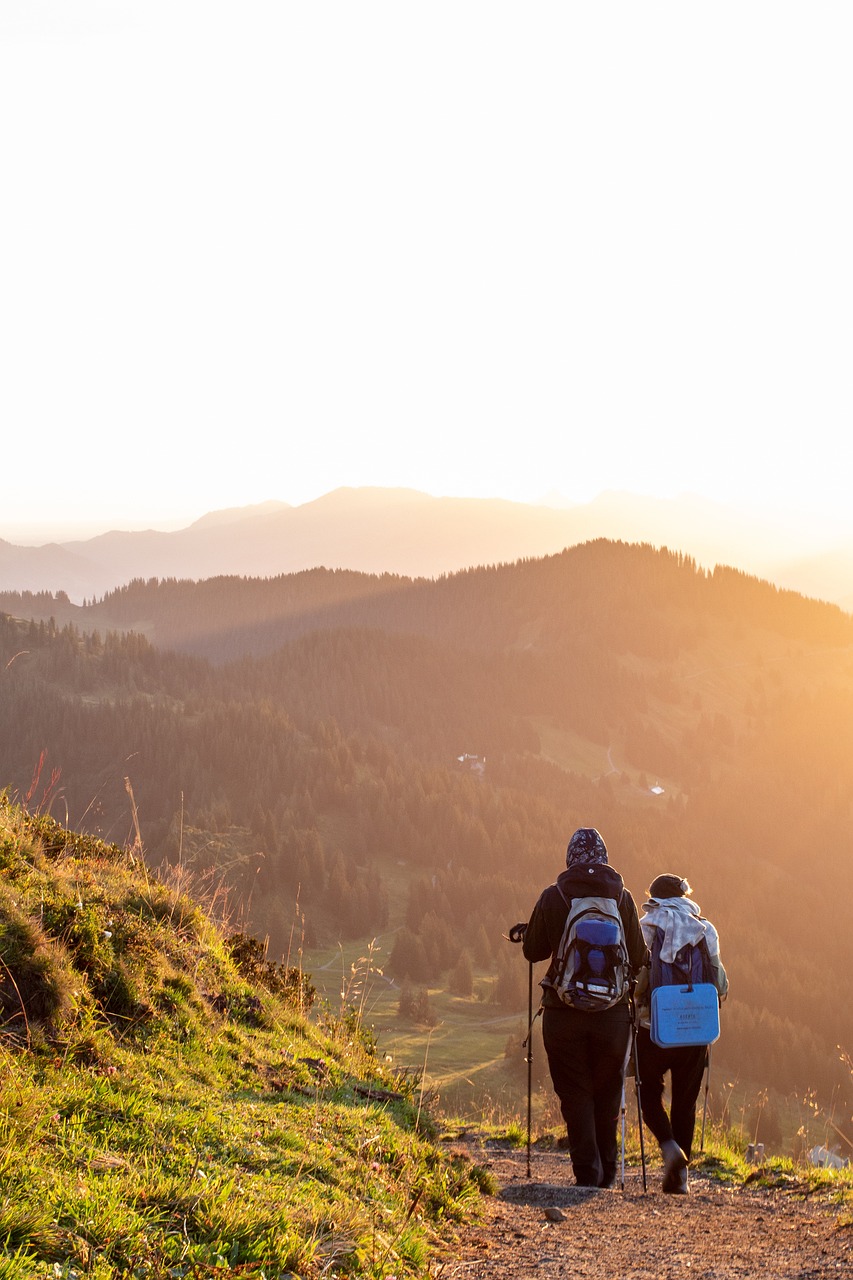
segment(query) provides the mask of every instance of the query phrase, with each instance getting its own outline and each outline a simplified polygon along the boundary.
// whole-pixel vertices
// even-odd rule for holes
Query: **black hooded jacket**
[[[544,890],[534,908],[524,934],[523,953],[527,960],[534,963],[550,958],[551,962],[546,978],[553,977],[554,957],[560,943],[568,912],[566,900],[570,903],[574,897],[591,896],[615,898],[623,925],[629,962],[635,976],[647,961],[648,953],[640,925],[636,905],[621,876],[607,864],[598,863],[570,867],[558,876],[557,882]],[[565,1008],[558,995],[549,986],[543,986],[542,1005],[551,1008]]]

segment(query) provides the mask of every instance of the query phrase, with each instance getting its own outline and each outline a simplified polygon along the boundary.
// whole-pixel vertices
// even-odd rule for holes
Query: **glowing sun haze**
[[[853,537],[849,498],[853,257],[849,124],[853,116],[850,4],[728,3],[412,3],[170,0],[5,0],[0,13],[0,108],[4,123],[0,388],[5,478],[0,537],[62,527],[175,527],[211,510],[277,499],[299,504],[343,485],[406,486],[436,493],[535,501],[552,492],[583,502],[608,489],[780,507]]]

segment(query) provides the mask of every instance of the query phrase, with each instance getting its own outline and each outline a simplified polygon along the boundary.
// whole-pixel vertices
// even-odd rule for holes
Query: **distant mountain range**
[[[200,580],[223,575],[269,577],[319,566],[432,578],[466,568],[542,556],[599,537],[671,548],[693,557],[704,568],[724,563],[814,598],[829,600],[853,612],[853,550],[846,546],[806,544],[793,523],[742,511],[691,496],[664,500],[617,492],[604,493],[592,502],[563,507],[517,503],[504,500],[435,497],[409,489],[344,488],[297,507],[276,502],[209,513],[186,528],[173,532],[113,531],[84,540],[22,547],[0,539],[0,590],[64,592],[75,602],[95,598],[134,579],[169,578]]]

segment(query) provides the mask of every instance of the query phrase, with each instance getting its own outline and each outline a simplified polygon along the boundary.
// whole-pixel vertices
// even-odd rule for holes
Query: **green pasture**
[[[520,1045],[527,1028],[527,1008],[503,1010],[489,1000],[495,975],[475,972],[473,997],[463,998],[437,986],[427,987],[430,1021],[415,1023],[399,1014],[402,986],[381,971],[395,940],[393,930],[368,944],[352,942],[333,948],[306,951],[300,959],[305,973],[335,1014],[349,1006],[358,1010],[375,1035],[379,1057],[388,1060],[395,1070],[403,1070],[421,1079],[424,1091],[457,1109],[481,1111],[497,1104],[502,1111],[523,1110],[524,1099],[518,1096],[517,1080],[525,1081],[524,1054]],[[514,1054],[507,1059],[508,1040],[515,1040]]]

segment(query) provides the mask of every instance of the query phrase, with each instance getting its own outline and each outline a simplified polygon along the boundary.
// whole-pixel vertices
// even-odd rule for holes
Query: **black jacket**
[[[557,882],[544,890],[534,908],[524,934],[522,953],[528,961],[535,962],[552,959],[546,978],[553,975],[555,953],[559,946],[568,913],[566,901],[579,896],[594,896],[615,898],[622,921],[630,965],[634,976],[647,963],[648,951],[641,929],[636,905],[629,891],[625,888],[621,875],[607,864],[591,864],[569,868],[558,875]],[[565,1008],[556,992],[544,985],[542,1002],[545,1007]]]

